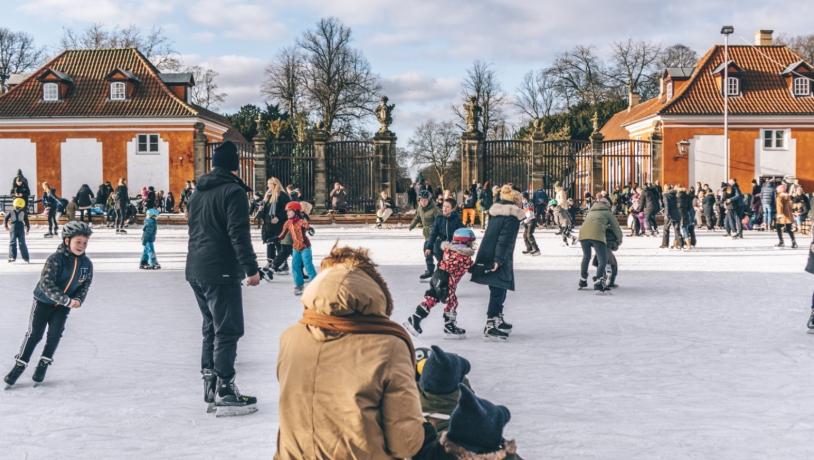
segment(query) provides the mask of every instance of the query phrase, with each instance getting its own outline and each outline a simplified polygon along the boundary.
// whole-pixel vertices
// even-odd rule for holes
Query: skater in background
[[[259,269],[251,241],[248,201],[245,194],[251,190],[238,178],[239,160],[236,146],[227,140],[215,149],[212,160],[213,170],[200,178],[200,184],[188,203],[188,247],[185,276],[195,296],[202,318],[202,344],[201,371],[204,382],[204,401],[215,406],[219,416],[221,410],[227,415],[244,415],[255,411],[256,398],[241,394],[235,383],[235,361],[238,341],[244,332],[241,282],[245,279],[247,286],[257,286],[260,281]]]
[[[773,227],[776,207],[776,183],[771,179],[767,178],[761,188],[761,205],[763,212],[763,228],[768,231]]]
[[[607,199],[600,199],[594,205],[586,216],[580,228],[579,237],[583,253],[579,284],[580,289],[587,287],[588,273],[589,264],[591,260],[592,251],[596,253],[598,261],[594,290],[602,292],[606,290],[609,281],[606,277],[607,251],[607,243],[606,230],[610,229],[621,246],[622,233],[617,220],[610,212],[610,206]],[[665,225],[665,233],[668,231]]]
[[[418,205],[416,213],[409,226],[410,231],[414,229],[417,225],[421,225],[424,238],[424,242],[423,249],[427,246],[436,217],[440,214],[439,210],[435,203],[431,200],[432,196],[428,190],[424,189],[418,193]],[[418,277],[423,280],[431,278],[435,269],[434,259],[435,255],[431,250],[428,254],[424,249],[426,272]],[[440,262],[440,258],[435,261]]]
[[[4,380],[7,385],[14,385],[27,366],[36,346],[41,340],[47,328],[47,339],[42,354],[32,378],[37,383],[43,382],[48,367],[53,363],[53,357],[62,336],[70,310],[79,308],[84,304],[93,278],[93,265],[85,253],[92,231],[88,225],[82,222],[70,222],[63,226],[61,243],[55,252],[48,257],[43,268],[40,279],[35,288],[30,323],[19,353],[15,357],[16,363]]]
[[[445,198],[442,203],[441,214],[434,219],[429,238],[425,242],[425,257],[432,255],[439,261],[443,259],[443,252],[441,248],[442,243],[451,241],[456,230],[463,227],[463,225],[458,214],[455,210],[456,206],[456,201],[452,198]]]
[[[275,458],[279,460],[296,460],[309,458],[368,459],[422,458],[419,454],[423,446],[437,439],[435,431],[423,418],[416,380],[415,352],[409,334],[398,324],[389,319],[393,309],[393,300],[387,285],[365,249],[334,247],[321,264],[321,272],[306,289],[301,299],[304,308],[302,318],[281,335],[276,374],[279,381],[279,426]]]
[[[573,226],[573,222],[571,219],[571,214],[565,209],[555,200],[550,200],[548,205],[553,214],[555,223],[558,227],[558,232],[562,237],[563,243],[567,246],[576,244],[576,237],[572,235]]]
[[[42,185],[43,192],[42,199],[42,205],[48,221],[48,233],[44,235],[47,239],[48,238],[58,235],[57,212],[59,205],[59,200],[54,190],[47,182],[43,182]]]
[[[463,195],[462,212],[462,225],[469,227],[474,227],[475,223],[476,209],[476,198],[470,190],[465,190]]]
[[[148,209],[145,216],[143,227],[142,238],[143,252],[139,268],[152,270],[161,268],[157,261],[154,245],[157,232],[157,216],[159,215],[159,211],[155,209]]]
[[[509,185],[503,185],[497,194],[498,200],[489,210],[490,220],[476,256],[475,263],[471,269],[472,273],[471,281],[489,286],[490,293],[486,325],[483,330],[484,338],[492,340],[507,340],[513,325],[505,321],[503,313],[507,290],[514,290],[513,254],[521,221],[526,217],[521,207],[521,196]]]
[[[172,191],[168,191],[164,202],[164,211],[167,213],[174,213],[175,203],[175,199]]]
[[[311,244],[308,235],[313,234],[313,230],[306,219],[304,219],[301,213],[302,210],[300,202],[293,201],[286,204],[287,219],[282,228],[282,232],[278,238],[282,239],[290,235],[292,242],[292,272],[295,284],[294,295],[298,296],[302,294],[304,287],[303,269],[307,272],[309,279],[313,280],[316,276],[316,270],[313,263]]]
[[[480,192],[479,201],[481,213],[481,229],[485,229],[487,225],[488,221],[488,210],[492,205],[494,201],[493,196],[494,198],[493,190],[490,181],[486,180],[483,185]]]
[[[715,215],[716,199],[715,194],[711,189],[708,184],[704,184],[701,200],[705,222],[709,231],[714,231],[716,226],[716,219]]]
[[[387,191],[383,190],[380,192],[380,196],[377,202],[377,209],[376,216],[377,214],[376,227],[378,228],[382,228],[382,226],[390,217],[394,212],[395,206],[393,200],[389,196]]]
[[[805,271],[813,275],[814,275],[814,238],[809,245],[809,252],[808,259]],[[814,334],[814,294],[812,294],[811,313],[807,325],[809,335],[810,334]]]
[[[774,246],[782,248],[784,244],[782,232],[785,231],[791,239],[792,243],[792,248],[797,248],[797,244],[795,238],[792,228],[793,219],[790,195],[786,191],[786,184],[781,184],[776,189],[776,230],[779,242]]]
[[[809,197],[804,192],[802,186],[798,185],[793,185],[793,192],[791,195],[792,209],[795,222],[795,231],[799,232],[805,236],[807,233],[803,225],[811,209]]]
[[[80,214],[79,220],[84,222],[84,217],[87,212],[87,223],[92,224],[92,217],[90,209],[93,205],[94,195],[88,184],[82,184],[76,195],[76,200]]]
[[[114,193],[115,199],[116,222],[115,222],[116,234],[125,234],[126,232],[124,228],[126,222],[130,204],[126,181],[123,177],[119,179],[119,181]]]
[[[526,249],[522,253],[533,256],[539,256],[540,252],[534,234],[537,224],[537,217],[536,208],[534,204],[530,199],[528,192],[524,192],[523,195],[522,207],[525,217],[521,223],[524,229],[523,237]]]
[[[674,236],[673,247],[683,247],[684,243],[684,239],[681,232],[681,213],[678,206],[677,190],[668,184],[662,196],[665,220],[663,227],[662,243],[660,248],[670,248],[670,231],[673,230]]]
[[[15,198],[22,198],[25,203],[25,207],[27,208],[29,202],[30,196],[30,189],[27,178],[25,177],[20,169],[18,169],[17,173],[12,182],[12,186],[11,188],[10,195]]]
[[[13,200],[13,209],[6,212],[4,219],[4,224],[5,228],[9,233],[9,245],[8,262],[11,263],[15,262],[17,257],[18,247],[21,255],[24,262],[29,263],[29,254],[26,242],[26,236],[30,230],[30,225],[25,200],[18,197]]]
[[[471,229],[465,227],[455,230],[451,244],[443,241],[442,246],[443,256],[438,265],[438,269],[432,277],[430,289],[425,292],[424,298],[404,325],[416,337],[422,333],[421,323],[429,314],[431,309],[439,302],[447,303],[443,313],[444,325],[444,333],[446,338],[464,338],[466,331],[457,326],[457,317],[458,299],[456,293],[457,287],[464,274],[469,270],[473,263],[475,235]]]
[[[261,237],[263,242],[266,246],[266,255],[267,263],[266,267],[273,269],[275,257],[281,250],[279,236],[287,219],[286,205],[291,201],[278,178],[272,177],[267,180],[267,190],[263,198],[259,213],[262,217]]]

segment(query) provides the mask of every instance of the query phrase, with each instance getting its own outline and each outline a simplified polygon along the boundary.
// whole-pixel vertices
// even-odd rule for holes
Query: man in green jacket
[[[409,230],[413,230],[417,225],[421,224],[425,242],[430,238],[430,234],[436,217],[441,213],[435,203],[431,202],[431,193],[427,190],[423,190],[419,193],[418,208],[415,215],[410,225]],[[426,268],[426,272],[420,276],[420,279],[427,279],[432,277],[435,267],[434,261],[432,252],[428,255],[425,255]],[[425,247],[422,244],[422,250]]]
[[[606,196],[602,196],[589,210],[580,229],[579,238],[583,253],[579,285],[580,289],[587,287],[588,269],[592,253],[592,249],[596,252],[598,263],[596,280],[594,284],[594,290],[601,292],[607,290],[607,282],[605,275],[607,260],[607,245],[606,232],[611,231],[620,246],[622,242],[622,232],[617,220],[610,210],[610,205]]]

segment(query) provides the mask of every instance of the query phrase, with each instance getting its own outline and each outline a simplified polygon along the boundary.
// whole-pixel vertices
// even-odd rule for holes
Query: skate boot
[[[145,262],[141,262],[139,268],[141,270],[147,270],[151,269],[151,266]]]
[[[415,312],[411,315],[403,325],[413,336],[417,337],[424,332],[421,327],[421,321],[426,318],[429,314],[429,310],[425,307],[423,305],[419,304],[416,308]]]
[[[579,290],[581,290],[587,287],[587,279],[582,278],[579,280],[578,289]]]
[[[303,286],[295,286],[294,291],[294,295],[297,296],[301,296],[302,294],[304,289]]]
[[[496,318],[496,327],[502,331],[506,332],[507,333],[511,333],[513,326],[512,324],[505,321],[502,313],[497,316]]]
[[[535,248],[532,252],[529,253],[530,256],[540,256],[541,254],[540,250]]]
[[[215,395],[217,387],[217,377],[212,369],[203,369],[201,372],[204,383],[204,401],[208,404],[207,413],[215,412]]]
[[[530,254],[534,251],[531,249],[527,249],[523,251],[522,250],[522,254]]]
[[[506,332],[498,328],[496,322],[498,318],[489,318],[483,331],[484,339],[492,341],[504,341],[508,340],[509,334]]]
[[[456,323],[457,313],[455,312],[445,312],[443,316],[444,316],[444,329],[445,339],[461,339],[465,338],[466,331],[463,329],[458,327]]]
[[[27,366],[27,363],[21,360],[17,359],[15,365],[7,375],[5,376],[4,381],[7,385],[7,389],[8,388],[14,385]]]
[[[783,241],[779,242],[779,243],[774,246],[778,248],[783,248],[785,246]]]
[[[426,272],[418,277],[422,280],[425,280],[431,278],[433,274],[433,271],[428,271],[430,270],[426,271],[424,271]]]
[[[216,417],[248,415],[257,411],[256,404],[258,400],[254,397],[241,394],[234,382],[235,376],[230,377],[232,378],[226,379],[218,378],[218,382],[217,395],[215,401]]]
[[[275,270],[275,273],[279,275],[288,275],[289,273],[289,267],[287,262],[286,260],[279,268]]]
[[[593,289],[599,293],[600,293],[604,292],[608,290],[604,277],[597,279],[594,283]]]
[[[798,246],[795,239],[794,241],[793,239],[791,248],[794,249],[798,248]]]
[[[160,270],[161,268],[160,264],[156,263],[156,264],[150,266],[150,269],[156,270]]]
[[[807,324],[808,331],[806,331],[810,334],[814,334],[814,310],[813,308]]]
[[[43,382],[46,373],[49,366],[52,364],[53,360],[50,358],[45,357],[41,357],[32,377],[32,380],[37,384]]]

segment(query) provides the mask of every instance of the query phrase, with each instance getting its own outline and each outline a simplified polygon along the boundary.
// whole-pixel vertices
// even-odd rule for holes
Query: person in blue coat
[[[146,215],[144,221],[142,237],[143,252],[139,269],[159,269],[162,267],[158,264],[154,246],[157,230],[157,221],[156,219],[160,212],[157,209],[151,208],[146,211]]]

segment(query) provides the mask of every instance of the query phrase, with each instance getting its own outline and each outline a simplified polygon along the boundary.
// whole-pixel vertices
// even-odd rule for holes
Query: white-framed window
[[[43,101],[59,101],[59,88],[57,83],[43,83]]]
[[[110,85],[110,99],[116,101],[121,101],[126,100],[126,86],[124,82],[111,82]]]
[[[739,84],[740,82],[738,77],[729,76],[727,83],[727,94],[730,96],[736,96],[740,95],[740,91]]]
[[[783,129],[764,129],[762,131],[763,149],[778,150],[785,150],[787,144],[786,140],[787,134],[787,130]]]
[[[668,100],[672,99],[673,95],[673,83],[672,81],[667,83],[666,92],[666,99]]]
[[[811,91],[811,83],[809,79],[805,77],[795,77],[793,81],[793,94],[796,96],[806,96],[810,95]]]
[[[138,139],[137,154],[159,154],[159,134],[139,134]]]

